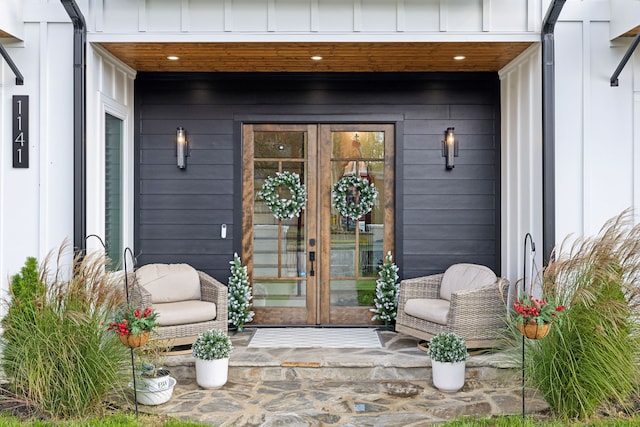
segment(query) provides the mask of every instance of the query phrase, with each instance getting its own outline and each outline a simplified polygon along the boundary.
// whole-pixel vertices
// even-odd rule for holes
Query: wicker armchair
[[[509,288],[509,281],[503,278],[499,278],[487,267],[471,264],[457,264],[452,266],[444,273],[401,281],[396,324],[397,331],[428,341],[439,332],[453,332],[465,339],[469,348],[480,348],[497,346],[506,329],[507,299]]]
[[[138,304],[151,307],[158,313],[158,327],[154,339],[167,340],[173,346],[192,344],[199,333],[212,329],[221,329],[228,332],[228,312],[227,287],[202,271],[198,271],[186,264],[149,264],[139,268],[135,273],[134,283],[130,291],[131,299]]]

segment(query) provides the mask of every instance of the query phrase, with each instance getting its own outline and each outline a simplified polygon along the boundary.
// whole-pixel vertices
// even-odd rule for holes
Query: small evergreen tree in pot
[[[255,313],[250,309],[252,297],[246,266],[242,266],[240,257],[234,252],[234,260],[230,262],[231,266],[231,275],[229,279],[228,306],[228,323],[236,326],[238,332],[242,331],[245,323],[251,322]]]
[[[374,302],[375,306],[371,311],[376,313],[371,320],[380,320],[384,322],[385,326],[389,326],[396,318],[399,292],[398,275],[398,268],[393,262],[391,252],[388,252],[384,262],[378,274],[379,278],[376,282],[376,290]]]

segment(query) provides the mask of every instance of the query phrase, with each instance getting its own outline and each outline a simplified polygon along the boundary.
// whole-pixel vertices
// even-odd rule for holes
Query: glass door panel
[[[378,268],[383,263],[385,250],[392,250],[393,238],[393,210],[391,194],[393,180],[387,177],[392,174],[392,162],[385,166],[393,157],[393,127],[389,125],[325,125],[321,131],[321,146],[326,154],[320,156],[321,184],[321,217],[330,217],[329,225],[322,227],[323,256],[324,260],[321,280],[326,289],[321,306],[326,307],[323,318],[327,323],[356,324],[372,323],[369,309],[373,306]],[[376,188],[378,194],[370,211],[355,219],[343,216],[335,207],[330,195],[334,185],[343,178],[357,176]],[[352,187],[347,192],[346,199],[348,203],[359,204],[360,198],[358,190]]]
[[[371,226],[376,219],[379,226],[384,227],[384,214],[380,202],[385,193],[378,191],[378,196],[371,211],[356,220],[341,215],[332,204],[331,211],[332,222],[330,243],[331,271],[331,305],[348,307],[353,306],[372,306],[375,292],[376,259],[382,259],[382,246],[376,254],[374,250],[373,230]],[[331,133],[332,154],[331,163],[331,187],[341,179],[348,176],[357,176],[378,188],[384,179],[383,169],[378,166],[384,162],[384,132],[362,132],[340,131]],[[359,203],[359,194],[353,188],[347,195],[348,203]]]
[[[268,125],[244,125],[243,130],[243,226],[242,249],[253,289],[254,324],[310,324],[345,325],[370,324],[378,269],[386,252],[393,249],[393,125]],[[283,220],[276,218],[258,194],[268,178],[285,171],[298,173],[307,190],[307,204],[297,217]],[[355,219],[343,217],[333,205],[331,198],[332,186],[341,179],[355,175],[375,186],[379,193],[370,211]],[[279,199],[289,199],[291,195],[287,186],[277,188]],[[359,203],[359,193],[355,191],[348,195],[348,203]]]
[[[309,178],[309,160],[307,155],[310,145],[315,149],[315,131],[310,142],[308,126],[245,125],[244,130],[244,165],[243,242],[244,257],[252,260],[247,264],[252,284],[255,322],[259,324],[306,324],[316,313],[307,309],[309,305],[309,278],[307,274],[309,223],[308,206],[291,219],[280,219],[275,217],[262,198],[258,195],[268,177],[275,177],[278,172],[290,172],[298,174],[302,183],[308,187],[316,180]],[[276,195],[281,199],[291,199],[291,192],[287,186],[278,186]]]

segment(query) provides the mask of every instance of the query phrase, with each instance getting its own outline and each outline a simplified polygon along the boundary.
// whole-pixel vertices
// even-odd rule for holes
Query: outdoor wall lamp
[[[186,158],[189,154],[188,142],[186,136],[186,130],[182,127],[178,127],[176,133],[177,155],[177,167],[181,169],[186,169]]]
[[[453,127],[449,127],[445,132],[445,137],[442,143],[442,156],[446,158],[446,169],[450,170],[454,168],[454,157],[458,157],[458,142],[455,138],[454,129]]]

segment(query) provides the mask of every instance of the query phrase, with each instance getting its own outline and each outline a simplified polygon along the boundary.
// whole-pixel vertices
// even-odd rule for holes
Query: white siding
[[[105,240],[105,188],[104,184],[105,170],[105,113],[123,120],[123,144],[124,148],[123,171],[123,180],[125,184],[123,210],[125,214],[123,225],[123,246],[133,248],[133,202],[134,136],[133,127],[134,84],[135,72],[98,46],[89,45],[87,55],[87,92],[87,164],[87,225],[87,235],[95,234]],[[88,239],[87,248],[101,249],[98,239]]]
[[[24,44],[8,44],[6,49],[24,76],[24,86],[15,86],[15,77],[3,61],[0,67],[2,71],[0,83],[0,139],[4,142],[0,154],[0,264],[1,291],[7,291],[7,278],[19,271],[27,256],[35,256],[41,259],[52,249],[60,245],[64,239],[72,237],[73,225],[73,79],[72,28],[69,24],[31,21],[24,24]],[[28,169],[12,169],[12,155],[10,143],[12,131],[11,108],[13,95],[29,95],[29,115],[30,157]]]
[[[525,234],[530,233],[536,245],[536,266],[542,266],[542,154],[542,139],[541,116],[542,111],[541,88],[541,45],[534,45],[522,54],[500,72],[501,86],[501,123],[502,127],[501,144],[501,169],[502,191],[501,196],[502,238],[501,243],[502,275],[514,283],[524,275],[523,266]],[[527,278],[530,278],[533,259],[527,258]],[[531,255],[529,242],[527,242],[527,257]]]
[[[629,62],[620,76],[619,87],[611,87],[609,83],[610,78],[628,47],[631,38],[609,43],[608,9],[599,7],[598,2],[572,3],[566,17],[563,11],[556,29],[556,206],[556,238],[558,242],[570,235],[592,235],[598,232],[605,221],[639,202],[634,184],[637,180],[638,160],[635,156],[637,149],[634,137],[640,130],[640,123],[634,110],[634,84],[637,88],[637,73],[634,69],[634,60]],[[635,63],[640,53],[635,52]]]
[[[143,34],[147,40],[169,40],[162,36],[183,37],[189,35],[192,40],[219,40],[223,33],[226,40],[264,41],[270,39],[298,41],[328,39],[344,41],[348,35],[369,39],[376,34],[380,40],[394,40],[401,32],[404,38],[419,40],[428,35],[443,39],[453,35],[463,35],[466,41],[471,34],[483,38],[503,37],[512,41],[517,34],[529,34],[539,30],[541,0],[184,0],[96,0],[88,24],[90,32],[93,40],[106,40],[110,37],[123,36],[128,39]]]

